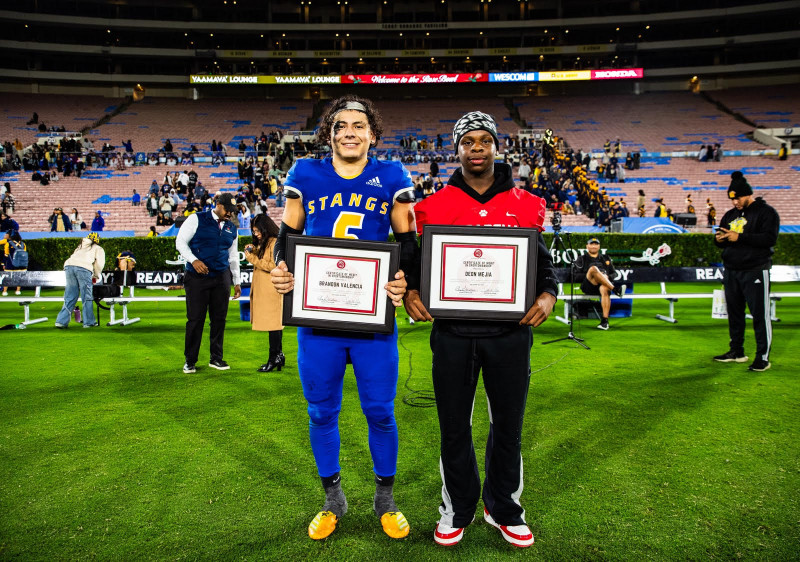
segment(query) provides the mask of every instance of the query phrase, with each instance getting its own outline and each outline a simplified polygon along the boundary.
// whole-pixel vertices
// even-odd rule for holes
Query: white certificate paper
[[[499,237],[487,243],[486,237],[469,235],[455,237],[450,234],[432,234],[431,259],[432,280],[436,280],[436,285],[431,283],[429,307],[439,309],[451,309],[461,303],[466,306],[458,308],[474,311],[495,311],[524,314],[527,310],[525,301],[527,264],[531,250],[526,238],[504,239]]]
[[[442,272],[440,290],[441,301],[458,302],[476,301],[498,303],[514,303],[516,291],[517,245],[501,245],[446,243],[442,245]]]
[[[350,314],[375,316],[377,308],[380,259],[359,258],[308,253],[305,256],[305,277],[303,289],[302,308],[306,311],[316,310],[341,312]]]

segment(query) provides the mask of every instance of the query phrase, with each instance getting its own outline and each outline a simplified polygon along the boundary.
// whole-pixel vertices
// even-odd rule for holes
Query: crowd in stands
[[[318,158],[329,154],[329,146],[297,136],[289,140],[277,129],[230,143],[214,140],[201,151],[194,143],[177,151],[169,138],[159,148],[146,147],[138,153],[131,139],[121,140],[118,147],[107,142],[98,148],[89,138],[78,133],[68,133],[64,127],[50,127],[53,134],[26,148],[17,138],[0,143],[0,173],[13,170],[29,173],[31,179],[45,186],[71,176],[80,178],[88,170],[98,168],[124,169],[137,166],[166,164],[170,171],[161,179],[154,179],[148,190],[134,191],[130,202],[149,216],[156,227],[167,227],[195,212],[210,208],[215,194],[206,189],[194,168],[197,156],[205,156],[216,167],[227,162],[229,149],[238,149],[237,175],[240,182],[236,195],[240,226],[245,228],[252,218],[267,211],[267,199],[274,197],[278,207],[283,205],[283,182],[288,170],[297,158]],[[608,227],[613,219],[634,215],[672,218],[684,209],[674,211],[655,198],[655,207],[640,193],[635,205],[609,195],[605,188],[608,183],[625,182],[628,172],[640,169],[641,157],[636,150],[624,151],[620,139],[607,138],[600,153],[573,148],[557,137],[544,141],[524,136],[506,135],[501,139],[503,159],[515,169],[520,187],[544,198],[551,209],[557,209],[566,214],[581,214],[592,220],[594,225]],[[414,189],[417,200],[424,199],[444,187],[447,177],[440,177],[439,164],[457,162],[446,135],[405,134],[385,136],[373,154],[380,159],[396,161],[419,168],[423,165],[430,165],[429,173],[414,173]],[[85,221],[74,207],[71,213],[54,213],[49,220],[51,231],[103,230],[104,218],[100,211]],[[17,201],[7,182],[0,190],[2,225],[11,221]],[[720,161],[723,156],[722,146],[718,143],[701,147],[697,157],[700,162]],[[48,129],[35,113],[29,123],[45,133]],[[709,225],[715,220],[715,210],[710,200],[705,204]],[[697,213],[694,205],[687,201],[686,213]],[[788,151],[784,146],[781,158],[786,158]]]

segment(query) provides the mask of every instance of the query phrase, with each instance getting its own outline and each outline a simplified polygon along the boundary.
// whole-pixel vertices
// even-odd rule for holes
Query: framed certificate
[[[533,229],[459,226],[449,225],[426,225],[423,230],[422,245],[421,297],[424,305],[434,318],[451,319],[474,319],[520,321],[535,301],[536,261],[539,231]]]
[[[287,325],[351,331],[390,333],[394,332],[394,308],[383,288],[386,282],[392,280],[399,267],[399,244],[395,243],[332,238],[289,235],[287,239],[286,260],[288,268],[294,275],[294,289],[284,296],[283,324]]]

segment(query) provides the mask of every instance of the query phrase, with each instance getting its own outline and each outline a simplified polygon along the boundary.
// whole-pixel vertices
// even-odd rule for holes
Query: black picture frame
[[[422,302],[433,318],[445,319],[520,321],[536,300],[536,271],[538,244],[540,234],[537,229],[446,225],[427,225],[423,227],[422,244],[422,261],[420,290]],[[462,299],[446,298],[442,271],[448,267],[443,263],[447,249],[445,245],[463,249],[468,247],[498,249],[513,253],[514,269],[512,285],[509,289],[510,298],[483,298],[475,295]],[[435,287],[439,294],[431,293]],[[433,262],[436,257],[438,264]]]
[[[399,268],[400,247],[398,243],[296,235],[288,235],[287,239],[286,256],[287,268],[295,275],[295,288],[284,296],[283,325],[335,330],[389,334],[394,332],[395,308],[383,288],[385,282],[393,280]],[[374,309],[350,310],[339,307],[333,303],[327,308],[316,303],[309,285],[315,273],[308,274],[305,269],[311,258],[316,258],[315,271],[324,261],[336,259],[338,265],[355,259],[363,267],[375,261],[375,282],[371,285],[373,294],[369,297],[374,304]],[[344,292],[350,291],[344,279],[342,284],[325,290]],[[365,295],[368,287],[353,290],[354,295]]]

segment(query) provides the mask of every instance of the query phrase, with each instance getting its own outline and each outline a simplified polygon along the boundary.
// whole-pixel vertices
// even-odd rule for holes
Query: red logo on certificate
[[[479,258],[482,257],[483,253],[481,249],[476,249],[473,254],[475,258]]]
[[[337,268],[340,269],[344,269],[346,266],[346,264],[344,260],[339,260],[337,263]]]

